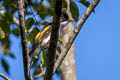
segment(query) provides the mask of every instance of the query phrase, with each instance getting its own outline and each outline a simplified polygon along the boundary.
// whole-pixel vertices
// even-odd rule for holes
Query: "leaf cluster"
[[[25,0],[25,20],[27,33],[26,34],[28,41],[28,43],[32,44],[37,33],[42,29],[44,25],[46,25],[52,21],[52,18],[50,17],[54,16],[54,0]],[[19,38],[20,35],[19,24],[16,22],[15,17],[18,21],[18,15],[17,4],[17,0],[0,0],[0,5],[1,3],[0,10],[0,14],[2,10],[5,13],[1,14],[0,15],[0,47],[1,51],[0,53],[4,53],[3,54],[6,58],[6,54],[7,55],[14,59],[15,57],[13,53],[12,53],[10,49],[11,45],[10,37],[11,34],[15,36],[17,38]],[[79,7],[74,0],[70,0],[70,11],[74,20],[75,21],[77,22],[79,18],[79,11],[78,7]],[[42,54],[41,59],[41,67],[36,68],[35,72],[34,73],[38,73],[40,72],[36,72],[39,69],[41,69],[45,67],[46,63],[46,55],[44,55],[48,53],[42,52],[45,54]],[[0,60],[4,69],[8,74],[10,73],[9,70],[9,65],[7,61],[6,61],[4,57]],[[79,2],[85,6],[88,7],[90,4],[90,2],[85,0],[80,0],[76,2]],[[63,0],[63,9],[67,9],[67,4],[65,0]],[[60,54],[61,51],[61,48],[58,46],[57,50]],[[60,40],[59,41],[62,45],[62,41]],[[39,60],[36,60],[36,64],[38,61]]]

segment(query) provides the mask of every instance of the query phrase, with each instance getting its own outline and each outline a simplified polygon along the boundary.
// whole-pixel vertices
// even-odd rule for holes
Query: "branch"
[[[19,21],[20,25],[19,23],[21,35],[22,47],[23,63],[24,65],[24,70],[25,80],[31,80],[30,71],[29,73],[28,64],[28,60],[27,49],[27,45],[26,40],[27,42],[26,33],[25,29],[26,31],[25,26],[24,13],[24,1],[22,0],[18,0],[18,9],[19,17]]]
[[[86,12],[85,12],[80,20],[77,25],[73,32],[69,38],[69,39],[62,51],[60,55],[55,64],[54,68],[54,72],[53,72],[54,74],[63,61],[68,52],[74,41],[81,29],[83,25],[94,9],[99,2],[101,0],[94,0],[87,9]]]
[[[55,2],[55,7],[54,12],[55,10],[55,15],[53,19],[52,32],[51,31],[50,44],[48,50],[47,60],[47,64],[46,69],[44,80],[51,80],[53,72],[55,61],[56,48],[58,39],[58,35],[60,22],[61,11],[62,7],[62,0],[54,0]]]
[[[94,0],[87,9],[78,23],[76,27],[69,38],[68,42],[67,42],[62,51],[55,64],[53,74],[54,74],[63,61],[67,54],[70,48],[73,43],[73,42],[77,36],[81,29],[83,25],[92,12],[99,2],[101,0]],[[44,72],[36,76],[37,78],[42,76],[46,73]]]
[[[6,80],[11,80],[11,79],[4,75],[5,74],[0,73],[0,76]]]

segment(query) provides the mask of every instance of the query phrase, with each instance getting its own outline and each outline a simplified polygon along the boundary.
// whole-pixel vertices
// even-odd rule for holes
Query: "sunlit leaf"
[[[60,39],[59,37],[58,42],[61,42],[59,43],[63,45],[63,43],[61,37]]]
[[[0,10],[4,10],[1,8],[0,6]]]
[[[1,47],[2,52],[6,55],[8,55],[12,58],[16,58],[15,57],[11,51],[3,45]]]
[[[2,30],[0,26],[0,39],[1,39],[5,38],[5,34],[3,30]]]
[[[44,68],[46,66],[47,62],[47,52],[49,51],[43,51],[43,52],[40,58],[41,60],[41,66],[39,67]]]
[[[5,71],[9,74],[10,74],[9,71],[9,66],[5,59],[3,59],[1,60],[2,64],[2,65]]]
[[[5,48],[2,47],[2,50],[4,54],[11,54],[11,51],[9,49]]]
[[[0,39],[0,40],[2,44],[2,48],[3,46],[5,50],[5,48],[9,49],[11,44],[9,38],[10,37],[5,37],[4,39]]]
[[[77,6],[72,0],[70,3],[70,9],[72,16],[75,21],[78,21],[79,15],[79,11]]]

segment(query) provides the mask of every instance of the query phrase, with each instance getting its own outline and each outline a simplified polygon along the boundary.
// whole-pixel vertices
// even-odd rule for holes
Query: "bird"
[[[37,35],[35,37],[35,42],[34,42],[30,51],[28,54],[29,56],[29,61],[30,67],[35,58],[35,56],[40,54],[41,50],[43,51],[48,49],[50,41],[51,32],[53,23],[49,23],[48,25],[45,25],[41,31],[37,33]],[[60,36],[63,29],[69,22],[73,22],[73,20],[71,19],[69,19],[69,17],[67,13],[63,12],[62,13],[60,19],[60,23],[59,36]]]

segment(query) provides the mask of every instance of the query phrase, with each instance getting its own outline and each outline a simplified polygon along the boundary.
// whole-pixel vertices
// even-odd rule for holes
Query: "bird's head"
[[[62,12],[60,20],[60,26],[64,27],[65,26],[70,22],[74,22],[73,21],[72,19],[69,19],[69,17],[67,13],[63,12]]]

